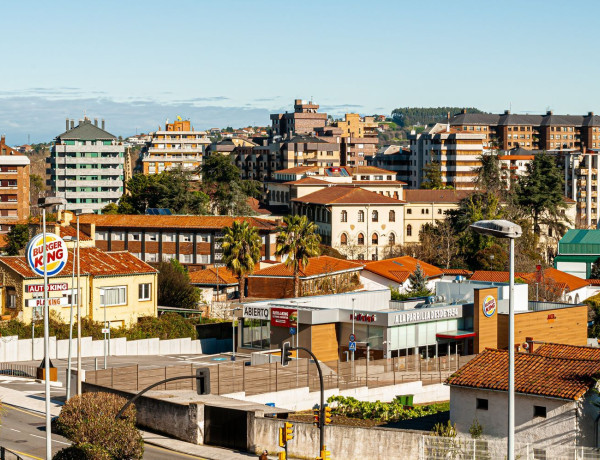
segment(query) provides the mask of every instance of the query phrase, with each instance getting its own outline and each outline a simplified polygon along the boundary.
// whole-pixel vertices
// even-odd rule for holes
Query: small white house
[[[369,262],[365,264],[364,269],[361,275],[362,278],[381,285],[398,289],[400,293],[407,293],[410,289],[410,283],[409,278],[411,274],[415,272],[417,265],[421,267],[427,279],[427,286],[430,291],[435,291],[435,285],[436,281],[440,281],[445,274],[442,270],[432,265],[417,259],[410,256],[402,256],[400,257]]]
[[[600,350],[591,348],[566,345],[549,344],[532,353],[517,353],[515,359],[515,442],[546,446],[558,445],[584,447],[599,447],[599,419],[600,409],[594,404],[600,401],[597,391],[596,377],[600,374]],[[450,386],[450,418],[459,432],[468,434],[473,423],[476,419],[483,427],[483,439],[507,438],[508,398],[508,351],[487,349],[461,368],[446,381]]]

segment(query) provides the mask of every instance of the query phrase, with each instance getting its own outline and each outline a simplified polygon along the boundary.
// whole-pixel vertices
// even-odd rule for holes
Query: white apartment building
[[[65,198],[67,202],[67,210],[85,213],[97,213],[105,206],[110,203],[117,203],[123,193],[124,183],[124,146],[115,136],[104,130],[104,120],[99,128],[97,118],[93,122],[86,117],[74,127],[74,120],[66,120],[66,131],[55,138],[48,161],[49,165],[50,185],[56,196]]]

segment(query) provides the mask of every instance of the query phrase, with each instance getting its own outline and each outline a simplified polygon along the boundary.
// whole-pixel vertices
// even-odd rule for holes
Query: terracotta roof
[[[474,273],[466,269],[446,269],[442,268],[441,271],[442,271],[444,275],[453,275],[470,276]]]
[[[305,177],[294,181],[290,181],[283,183],[286,185],[319,185],[326,186],[331,185],[333,184],[324,180],[313,177]]]
[[[550,279],[560,285],[566,285],[569,291],[573,291],[589,285],[590,283],[586,280],[562,271],[550,267],[543,270],[542,274],[535,272],[529,274],[529,279],[533,282],[540,281],[543,279]]]
[[[406,189],[404,192],[404,198],[407,203],[457,203],[461,200],[473,194],[475,192],[468,190],[440,190],[418,189]]]
[[[117,252],[105,252],[95,248],[80,248],[80,255],[81,273],[96,276],[108,276],[125,275],[143,273],[155,273],[158,271],[148,264],[142,261],[130,253],[125,251]],[[5,256],[0,258],[0,263],[4,264],[25,278],[38,278],[39,276],[30,270],[25,256]],[[66,264],[60,276],[70,276],[72,270],[73,252],[69,250],[69,256]]]
[[[71,226],[69,226],[61,227],[63,226],[59,227],[60,234],[58,235],[62,238],[67,237],[77,238],[77,229]],[[81,241],[91,241],[92,239],[87,235],[80,230],[79,235],[80,242]]]
[[[585,346],[579,346],[551,343],[547,343],[535,348],[534,346],[534,354],[554,358],[588,360],[600,361],[600,348],[597,348]]]
[[[407,185],[407,183],[402,181],[394,180],[372,180],[366,181],[356,180],[351,183],[357,185],[396,185],[398,186],[403,185]]]
[[[276,171],[275,170],[274,174],[302,174],[311,171],[318,171],[319,169],[318,167],[310,166],[299,166],[295,167]]]
[[[91,214],[84,214],[80,216],[80,224],[95,224],[97,228],[102,227],[125,228],[156,228],[179,229],[183,228],[198,229],[221,229],[224,227],[232,225],[233,221],[248,221],[251,225],[256,227],[260,230],[274,230],[277,226],[276,222],[254,217],[207,216],[185,215],[164,215],[160,216],[152,215],[130,215],[108,214],[101,215]]]
[[[534,159],[534,155],[499,155],[498,158],[500,160],[532,160]]]
[[[372,166],[356,166],[358,167],[344,166],[346,170],[354,175],[359,175],[364,174],[368,175],[377,174],[382,174],[395,176],[396,172]]]
[[[600,374],[600,361],[553,358],[529,353],[517,353],[515,357],[515,391],[519,393],[553,397],[572,400],[577,400],[596,384],[595,377]],[[451,385],[483,389],[508,391],[508,352],[504,350],[497,350],[487,349],[477,356],[447,379],[446,383]]]
[[[600,286],[600,279],[587,279],[586,281],[592,286]]]
[[[217,270],[214,266],[203,270],[194,271],[189,273],[190,280],[191,284],[217,285]],[[224,267],[219,267],[218,274],[218,284],[223,285],[238,284],[239,280],[237,276],[233,274],[230,270]]]
[[[0,234],[0,249],[2,249],[6,248],[8,244],[7,236],[4,232],[3,234]]]
[[[327,275],[348,270],[360,271],[363,267],[362,264],[328,256],[311,257],[308,263],[304,268],[300,270],[300,277],[304,278],[322,275]],[[255,276],[268,276],[293,277],[293,272],[291,268],[286,267],[284,263],[280,263],[254,272],[250,277]]]
[[[259,214],[266,215],[271,215],[271,212],[263,207],[258,199],[252,197],[248,197],[246,201],[247,203],[253,211]]]
[[[403,256],[395,258],[369,262],[365,264],[365,269],[396,282],[403,283],[416,269],[418,263],[428,278],[435,278],[443,275],[442,270],[430,264],[409,256]]]
[[[348,186],[340,186],[329,187],[292,200],[296,202],[323,204],[399,204],[404,203],[403,201],[360,188]]]

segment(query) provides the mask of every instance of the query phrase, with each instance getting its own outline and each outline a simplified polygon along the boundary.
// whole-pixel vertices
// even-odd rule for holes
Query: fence
[[[32,366],[25,365],[4,363],[0,363],[0,376],[8,376],[30,378],[37,378],[37,372],[36,367]]]
[[[490,460],[506,458],[506,440],[492,440],[423,436],[421,450],[421,460]],[[515,443],[515,458],[522,460],[600,460],[600,449],[573,446],[525,444]]]
[[[12,451],[4,447],[0,446],[0,459],[3,460],[25,460],[24,458]]]
[[[134,366],[115,368],[86,372],[86,381],[95,384],[123,390],[140,390],[163,379],[183,375],[194,375],[197,367],[210,366],[211,393],[220,395],[243,392],[248,396],[298,388],[309,387],[310,391],[319,391],[319,383],[318,372],[313,361],[306,359],[296,359],[284,368],[279,362],[249,366],[249,361],[241,361],[218,363],[198,363],[194,365],[174,366],[162,368],[144,369]],[[440,357],[427,360],[412,356],[368,361],[364,358],[350,362],[342,362],[338,361],[321,363],[325,389],[338,389],[343,390],[361,387],[375,388],[409,382],[422,381],[424,385],[444,382],[447,377],[474,357],[453,355],[448,357]],[[191,379],[162,385],[156,389],[194,389],[195,381]]]

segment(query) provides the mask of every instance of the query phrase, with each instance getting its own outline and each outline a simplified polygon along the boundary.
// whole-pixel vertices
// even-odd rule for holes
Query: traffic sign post
[[[356,350],[356,342],[351,341],[350,343],[349,341],[349,351],[355,352]]]
[[[290,335],[295,335],[297,332],[296,328],[294,327],[290,327],[289,330]]]
[[[355,336],[352,332],[349,336],[349,341],[351,342],[355,342]]]

